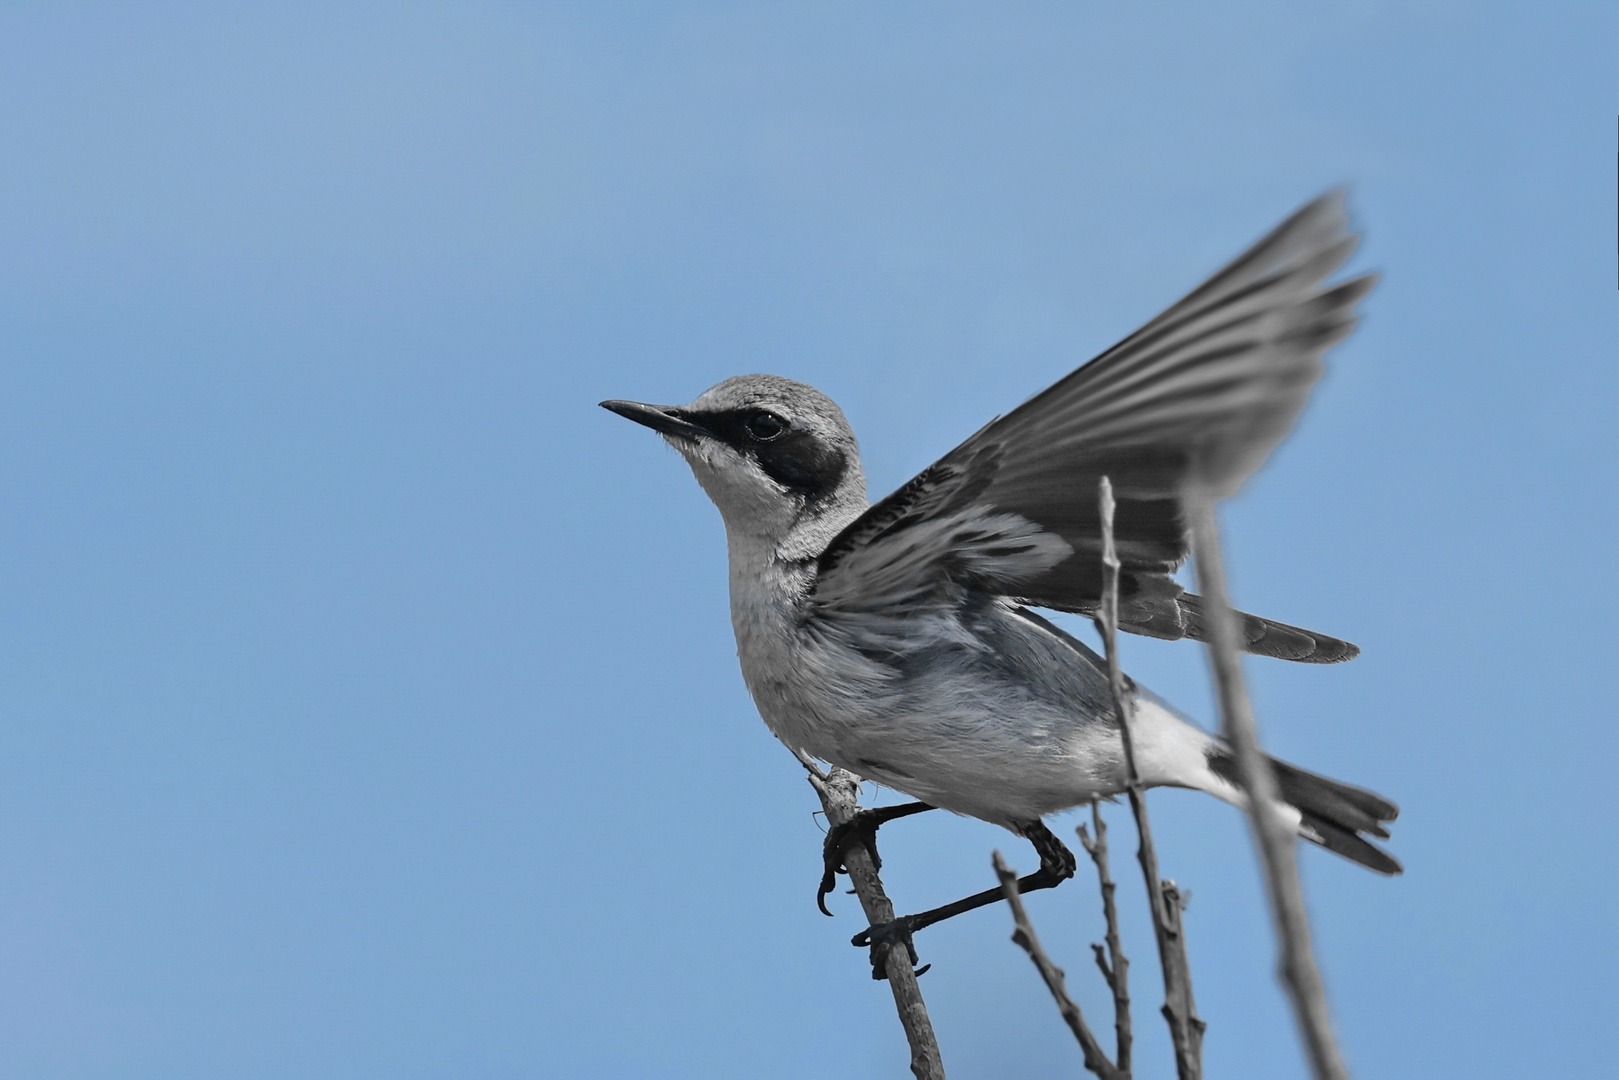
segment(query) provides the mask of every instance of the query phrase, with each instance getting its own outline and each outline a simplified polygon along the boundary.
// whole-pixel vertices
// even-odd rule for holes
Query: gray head
[[[866,508],[865,482],[853,433],[838,405],[813,387],[771,374],[732,377],[711,388],[687,406],[658,406],[626,401],[605,401],[601,406],[656,430],[687,459],[701,485],[720,510],[730,534],[750,536],[778,546],[790,537],[810,541],[812,533],[823,544],[844,524]]]

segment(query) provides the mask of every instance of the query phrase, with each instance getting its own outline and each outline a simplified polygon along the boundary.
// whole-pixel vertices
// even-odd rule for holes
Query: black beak
[[[670,406],[658,406],[623,400],[608,400],[600,403],[601,407],[666,435],[695,439],[710,434],[703,428],[690,422],[682,416],[683,410]]]

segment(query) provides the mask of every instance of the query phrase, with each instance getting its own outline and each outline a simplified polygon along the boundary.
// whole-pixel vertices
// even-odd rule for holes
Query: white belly
[[[744,591],[733,576],[732,613],[744,678],[766,724],[785,744],[935,806],[1007,826],[1122,792],[1126,783],[1122,742],[1110,715],[1034,684],[1043,668],[1023,682],[1006,674],[976,678],[971,666],[936,672],[924,667],[906,672],[873,660],[800,617],[798,599],[807,583],[779,565],[769,573],[750,576]],[[1204,753],[1211,737],[1155,702],[1143,698],[1136,704],[1134,734],[1138,767],[1145,783],[1199,787],[1226,786],[1208,769]]]

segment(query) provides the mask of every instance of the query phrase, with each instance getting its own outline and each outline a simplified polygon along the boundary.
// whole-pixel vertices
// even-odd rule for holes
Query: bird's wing
[[[1218,498],[1231,494],[1290,430],[1323,368],[1322,353],[1354,328],[1356,303],[1374,286],[1373,274],[1323,286],[1355,248],[1338,191],[1308,203],[1214,276],[1128,337],[976,434],[844,529],[821,554],[815,599],[824,606],[877,610],[874,605],[965,584],[1039,606],[1091,614],[1101,595],[1098,480],[1110,476],[1117,501],[1116,538],[1122,566],[1121,625],[1132,632],[1167,638],[1202,637],[1201,604],[1169,578],[1189,552],[1182,497],[1193,485]],[[1249,651],[1316,663],[1348,659],[1359,651],[1347,642],[1246,615]]]

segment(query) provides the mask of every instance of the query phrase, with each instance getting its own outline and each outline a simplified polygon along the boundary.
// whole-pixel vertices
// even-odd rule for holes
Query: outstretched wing
[[[1117,501],[1115,531],[1121,565],[1121,626],[1130,631],[1165,638],[1202,637],[1201,603],[1169,578],[1189,552],[1182,496],[1193,484],[1221,498],[1233,492],[1290,430],[1323,368],[1322,353],[1354,328],[1356,304],[1376,282],[1373,274],[1323,286],[1356,246],[1337,191],[1308,203],[1226,267],[1130,336],[976,434],[841,531],[820,557],[816,600],[824,605],[875,610],[877,602],[967,585],[1040,606],[1089,614],[1096,610],[1101,592],[1098,480],[1110,476]],[[1249,651],[1309,662],[1336,662],[1357,655],[1355,645],[1271,621],[1245,615]]]

